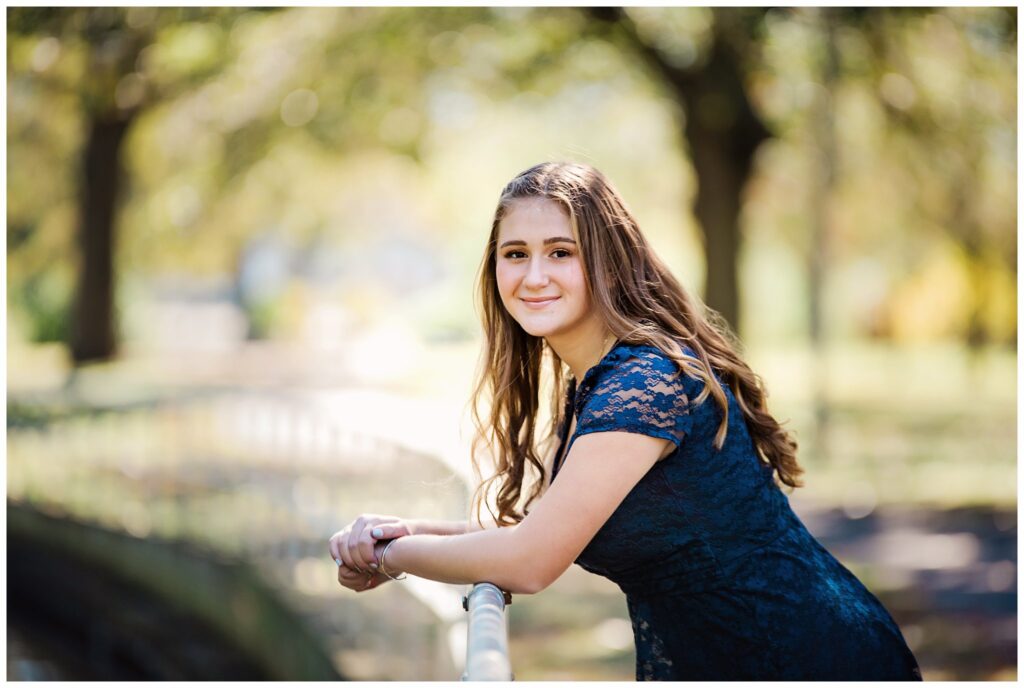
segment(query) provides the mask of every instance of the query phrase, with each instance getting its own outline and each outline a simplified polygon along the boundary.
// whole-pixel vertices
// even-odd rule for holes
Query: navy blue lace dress
[[[920,680],[920,671],[896,624],[878,600],[807,531],[772,478],[772,470],[759,462],[737,403],[728,388],[729,420],[727,439],[719,452],[711,446],[722,415],[712,397],[696,407],[689,402],[699,395],[704,383],[679,372],[677,365],[657,348],[619,343],[579,381],[571,381],[557,456],[561,458],[573,412],[578,424],[568,446],[581,434],[623,430],[670,440],[677,447],[640,480],[575,561],[585,569],[613,580],[625,593],[635,638],[637,680]]]

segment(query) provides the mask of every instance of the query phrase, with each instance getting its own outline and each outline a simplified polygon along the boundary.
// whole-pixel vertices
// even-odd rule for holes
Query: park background
[[[468,401],[480,342],[473,287],[498,192],[513,175],[542,160],[576,160],[596,165],[616,184],[656,249],[684,284],[730,322],[800,446],[807,484],[790,498],[810,528],[892,610],[928,679],[1016,679],[1017,12],[1015,8],[162,8],[15,8],[7,9],[7,313],[8,677],[304,678],[417,679],[458,677],[465,630],[459,587],[412,580],[359,596],[337,586],[325,539],[361,512],[463,519],[468,501]],[[631,679],[634,650],[624,600],[616,586],[573,567],[550,589],[509,606],[512,665],[517,679]]]

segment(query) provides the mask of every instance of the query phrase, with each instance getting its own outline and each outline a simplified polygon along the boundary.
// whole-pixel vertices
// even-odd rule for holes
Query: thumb
[[[378,525],[373,528],[370,535],[377,540],[383,540],[406,536],[410,534],[408,528],[403,524],[393,524],[389,525]]]

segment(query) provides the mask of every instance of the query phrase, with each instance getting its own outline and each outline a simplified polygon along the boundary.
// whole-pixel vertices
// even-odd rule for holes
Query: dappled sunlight
[[[1003,560],[997,562],[988,568],[985,575],[985,580],[988,590],[995,592],[1004,592],[1013,588],[1017,581],[1017,567],[1014,561],[1007,560]]]
[[[878,501],[876,492],[871,484],[864,482],[855,482],[847,487],[842,499],[842,509],[847,516],[852,519],[863,518],[874,511]]]
[[[920,530],[899,530],[891,529],[874,537],[865,546],[871,549],[880,564],[892,568],[934,570],[947,570],[967,567],[978,559],[981,549],[979,538],[971,533],[930,533]]]
[[[613,650],[620,650],[631,648],[634,642],[632,627],[629,621],[618,618],[609,618],[598,624],[593,633],[596,641],[603,647]]]

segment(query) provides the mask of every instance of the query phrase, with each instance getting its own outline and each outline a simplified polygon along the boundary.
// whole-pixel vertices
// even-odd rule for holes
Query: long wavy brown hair
[[[471,405],[477,435],[473,443],[473,468],[480,482],[472,498],[478,522],[482,502],[500,527],[519,523],[547,484],[546,461],[552,457],[564,412],[564,401],[568,386],[567,367],[544,339],[527,334],[505,309],[498,293],[495,270],[499,225],[514,200],[541,196],[559,204],[567,213],[583,262],[583,269],[592,304],[611,333],[624,343],[653,345],[673,359],[683,372],[705,383],[702,393],[692,402],[700,405],[710,396],[723,412],[713,445],[720,450],[725,440],[729,422],[727,397],[715,376],[730,388],[739,405],[760,459],[773,468],[778,482],[789,487],[802,486],[795,442],[768,411],[764,383],[740,357],[738,344],[718,315],[690,296],[650,247],[638,224],[611,183],[594,167],[577,163],[541,163],[517,175],[502,191],[477,279],[479,303],[485,337]],[[545,369],[550,378],[551,423],[541,431],[537,429],[542,378]],[[490,478],[482,480],[481,457],[488,452],[495,468]],[[487,494],[497,486],[495,515]],[[537,478],[527,485],[528,466]],[[684,353],[681,341],[694,355]]]

